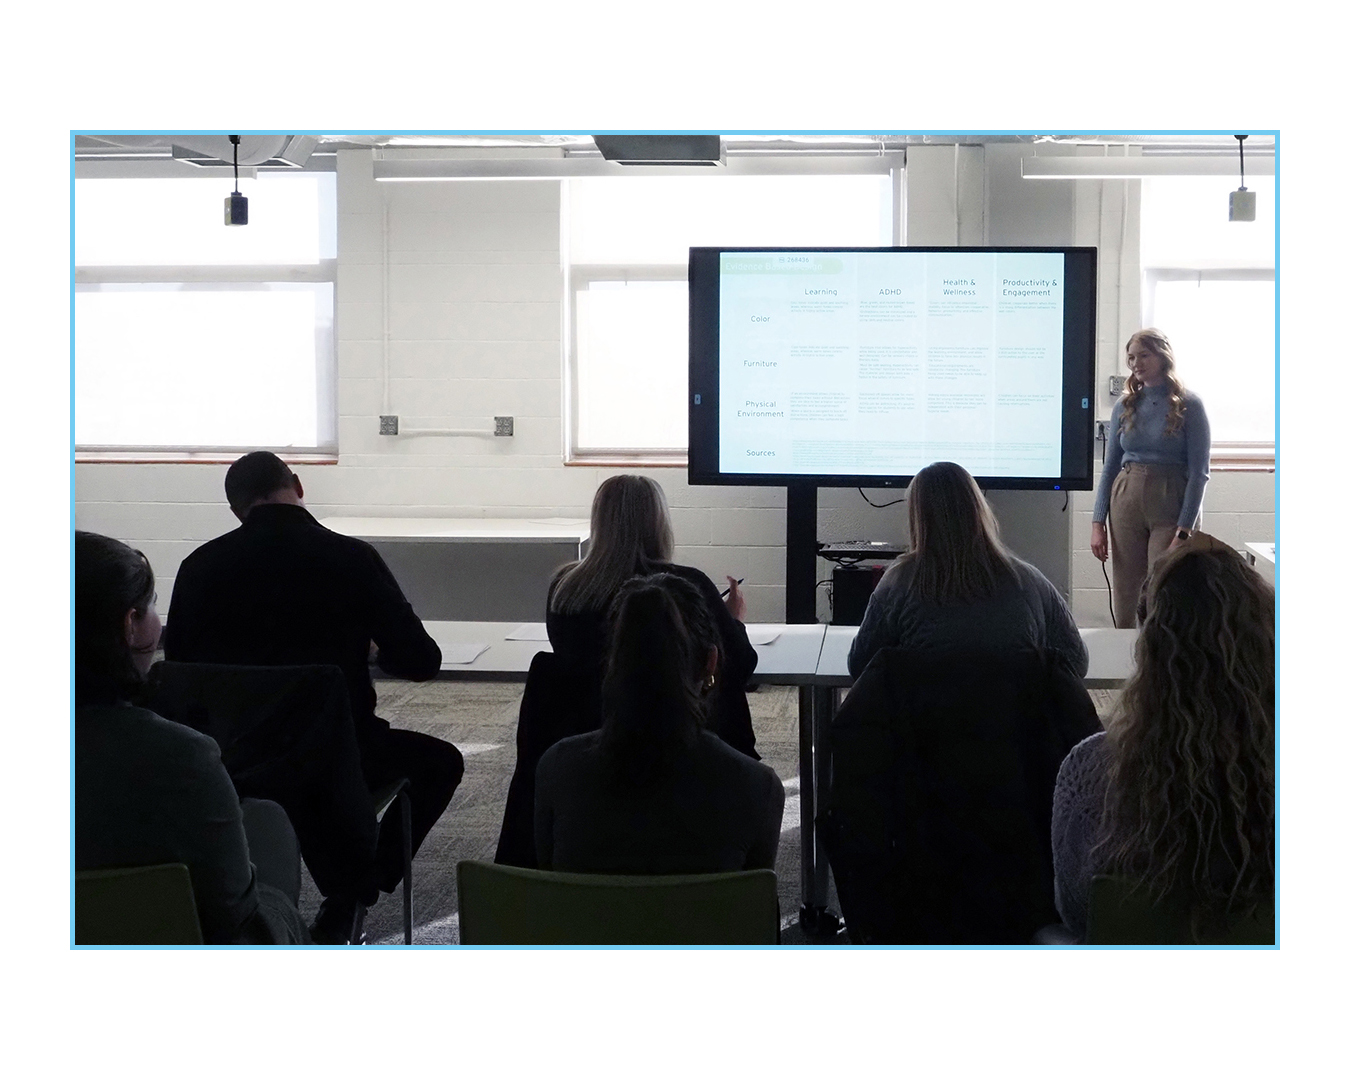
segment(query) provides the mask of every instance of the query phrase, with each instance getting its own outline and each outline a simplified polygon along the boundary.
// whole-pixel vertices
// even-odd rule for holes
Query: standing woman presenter
[[[1115,621],[1118,627],[1135,627],[1139,593],[1146,573],[1159,556],[1189,537],[1196,525],[1209,475],[1210,427],[1201,399],[1183,388],[1175,373],[1175,358],[1168,338],[1158,329],[1143,329],[1131,336],[1125,350],[1130,371],[1125,393],[1113,408],[1104,464],[1093,513],[1091,551],[1100,561],[1112,556]],[[1109,547],[1107,533],[1108,510],[1110,525]]]

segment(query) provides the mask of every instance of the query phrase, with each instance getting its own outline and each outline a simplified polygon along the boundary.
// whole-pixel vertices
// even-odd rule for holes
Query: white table
[[[1089,658],[1088,672],[1084,680],[1085,687],[1096,689],[1110,689],[1122,687],[1134,670],[1134,649],[1138,633],[1137,629],[1088,628],[1080,630]]]
[[[380,552],[417,614],[425,620],[496,621],[535,619],[546,607],[548,584],[559,567],[584,555],[589,539],[589,521],[572,518],[343,517],[324,517],[320,523],[334,531],[368,541]]]
[[[1247,542],[1245,546],[1248,552],[1248,561],[1254,566],[1259,559],[1269,562],[1273,567],[1276,563],[1276,545],[1272,542]]]
[[[424,626],[443,651],[440,679],[478,681],[524,682],[535,653],[552,650],[544,632],[544,624],[494,621],[425,621]],[[802,685],[814,677],[826,629],[825,625],[747,624],[747,631],[753,643],[770,636],[775,639],[767,644],[754,644],[758,659],[754,679],[762,684]],[[483,645],[487,648],[471,662],[457,663],[444,658],[455,646]],[[507,635],[519,631],[532,635],[532,640],[508,640]]]

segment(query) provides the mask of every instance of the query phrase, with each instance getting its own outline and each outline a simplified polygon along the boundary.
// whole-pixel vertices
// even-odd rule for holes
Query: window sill
[[[231,464],[250,451],[245,448],[227,450],[213,449],[192,450],[183,448],[157,449],[128,448],[124,449],[92,448],[76,448],[74,455],[75,464],[98,463],[143,464]],[[274,450],[278,457],[289,465],[334,465],[339,462],[336,451],[298,451]]]
[[[570,467],[638,468],[687,468],[688,456],[686,451],[656,451],[617,450],[606,452],[575,452],[564,459],[564,465]]]
[[[1273,443],[1257,443],[1253,444],[1217,444],[1211,447],[1210,472],[1260,471],[1274,472],[1276,467],[1275,447]]]

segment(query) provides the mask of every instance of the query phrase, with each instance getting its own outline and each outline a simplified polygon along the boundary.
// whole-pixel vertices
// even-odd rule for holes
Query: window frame
[[[1276,296],[1278,300],[1278,276],[1275,268],[1207,268],[1147,267],[1143,273],[1144,281],[1141,307],[1144,315],[1144,325],[1154,325],[1156,287],[1160,281],[1269,281],[1276,284]],[[1267,441],[1211,442],[1210,471],[1272,471],[1276,464],[1276,440]],[[1278,335],[1272,360],[1275,373],[1278,379]]]
[[[568,181],[560,183],[560,254],[563,294],[562,372],[563,466],[641,468],[687,468],[688,448],[591,448],[578,446],[580,397],[576,307],[578,290],[597,282],[688,281],[688,264],[663,263],[655,264],[628,263],[622,264],[571,263],[570,252],[571,207]],[[892,203],[892,243],[903,244],[904,155],[889,154],[883,157],[861,158],[820,158],[816,170],[797,160],[766,157],[756,161],[736,161],[737,169],[727,175],[884,175],[890,178]],[[706,176],[701,182],[717,183],[717,176]]]
[[[76,293],[85,285],[191,285],[226,286],[244,284],[330,284],[332,291],[333,324],[327,364],[321,362],[317,377],[318,443],[311,447],[222,446],[202,444],[178,445],[101,445],[76,443],[73,417],[71,432],[74,463],[232,463],[244,450],[267,449],[291,464],[336,464],[338,459],[337,257],[311,263],[143,265],[132,264],[72,265],[70,300],[73,321]],[[77,178],[163,179],[166,174],[156,168],[129,176],[120,172],[77,170]],[[76,343],[72,335],[70,347],[71,376],[73,384]],[[167,175],[184,176],[180,171]]]

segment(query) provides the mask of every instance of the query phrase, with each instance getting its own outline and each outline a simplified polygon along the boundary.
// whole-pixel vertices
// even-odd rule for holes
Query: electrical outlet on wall
[[[1124,392],[1126,381],[1126,377],[1117,375],[1109,377],[1109,392],[1111,396],[1120,396]]]
[[[499,436],[513,436],[513,416],[494,416],[494,435]]]
[[[379,418],[379,435],[398,435],[399,431],[399,417],[396,415],[381,415]]]

